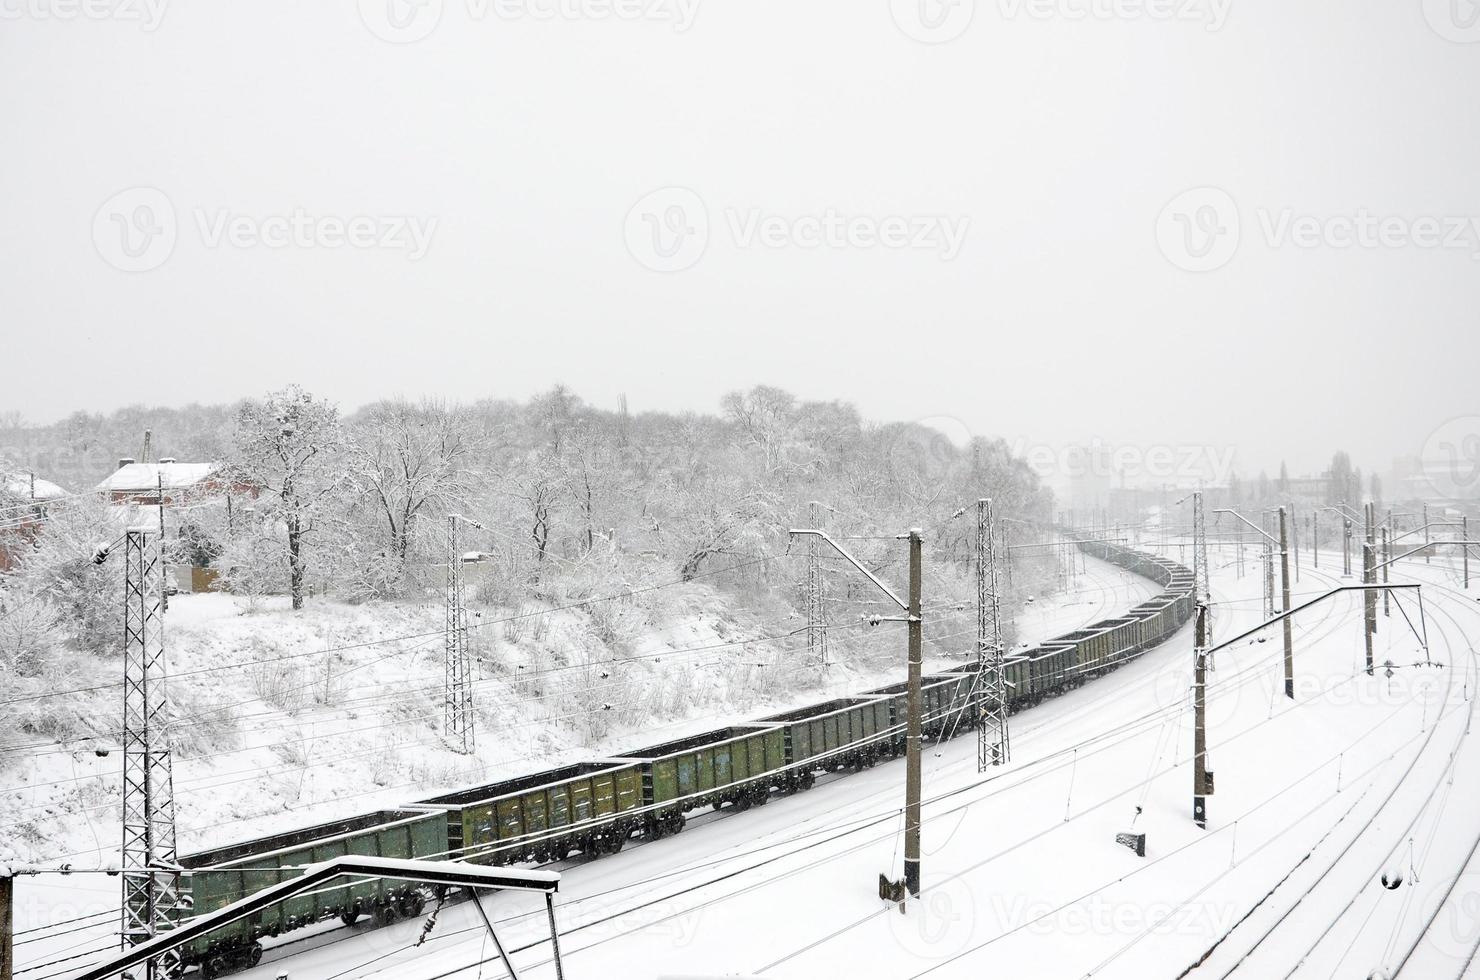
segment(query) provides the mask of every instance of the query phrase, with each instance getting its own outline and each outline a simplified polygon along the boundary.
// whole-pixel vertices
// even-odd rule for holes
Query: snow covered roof
[[[192,487],[208,477],[219,467],[213,463],[130,463],[123,466],[99,483],[97,489],[103,491],[140,491],[157,489],[162,484],[164,489],[177,490]]]
[[[36,477],[34,484],[35,500],[50,500],[68,496],[67,492],[60,485]],[[28,475],[23,474],[12,476],[7,482],[5,488],[7,495],[29,498],[32,490],[30,479]]]

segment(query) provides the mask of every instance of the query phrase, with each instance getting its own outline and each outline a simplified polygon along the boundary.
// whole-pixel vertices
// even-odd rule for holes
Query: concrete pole
[[[1425,550],[1424,555],[1425,564],[1431,563],[1430,552],[1428,546],[1431,544],[1428,511],[1428,506],[1425,502],[1422,506],[1422,518],[1424,529]]]
[[[0,980],[13,980],[14,968],[14,954],[13,945],[14,927],[13,916],[14,878],[8,874],[0,875]]]
[[[907,765],[905,831],[905,884],[910,895],[918,897],[921,889],[921,765],[922,715],[921,679],[922,663],[922,548],[923,534],[919,528],[909,531],[908,686]]]
[[[1376,608],[1375,595],[1370,591],[1364,591],[1364,628],[1366,672],[1371,676],[1374,668],[1374,659],[1373,638],[1376,627]],[[1364,573],[1362,582],[1369,584],[1375,584],[1375,551],[1373,529],[1373,507],[1369,503],[1365,509],[1366,524],[1363,548]]]
[[[1289,519],[1290,523],[1291,541],[1294,550],[1293,559],[1295,582],[1299,583],[1299,524],[1295,509],[1295,505],[1291,502]],[[1286,595],[1286,609],[1289,605],[1289,597]]]
[[[1389,583],[1389,567],[1387,563],[1391,557],[1391,541],[1389,527],[1383,527],[1381,531],[1381,551],[1383,563],[1382,570],[1382,579],[1384,584]],[[1383,617],[1390,617],[1390,594],[1386,589],[1383,593]],[[1389,517],[1389,524],[1392,518]]]
[[[1288,547],[1287,511],[1282,507],[1279,511],[1280,539],[1282,582],[1282,613],[1288,613],[1291,607],[1290,557]],[[1293,642],[1291,617],[1287,615],[1282,619],[1284,649],[1284,669],[1285,691],[1287,697],[1294,699],[1293,668]]]
[[[1464,585],[1464,589],[1468,590],[1470,586],[1469,561],[1469,545],[1467,543],[1462,546],[1463,563]],[[1468,529],[1468,515],[1462,516],[1462,541],[1466,542],[1470,541]]]
[[[1197,826],[1205,829],[1207,825],[1207,796],[1211,795],[1206,766],[1206,697],[1205,687],[1206,677],[1206,607],[1199,605],[1195,611],[1194,694],[1193,818]]]

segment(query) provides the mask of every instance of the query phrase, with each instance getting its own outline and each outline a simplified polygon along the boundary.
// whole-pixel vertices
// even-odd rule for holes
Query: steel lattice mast
[[[976,557],[977,573],[977,639],[978,671],[976,681],[978,696],[977,726],[978,734],[978,771],[985,771],[992,766],[1006,763],[1009,759],[1009,740],[1006,687],[1003,669],[1005,653],[1001,622],[994,516],[991,501],[984,498],[977,501]]]
[[[134,946],[175,927],[180,906],[163,626],[163,541],[144,529],[131,529],[125,535],[123,779],[123,943]],[[147,962],[145,977],[172,980],[184,974],[179,952],[172,950]]]
[[[807,662],[826,668],[829,662],[825,618],[824,584],[820,549],[821,543],[820,538],[810,535],[808,542],[804,604],[807,620]],[[816,501],[809,503],[809,527],[824,531],[823,514],[824,506]]]
[[[445,705],[444,732],[452,748],[463,753],[473,753],[475,742],[471,662],[467,640],[467,622],[462,568],[464,563],[458,540],[458,524],[461,520],[481,530],[482,525],[456,514],[449,514],[447,528],[448,571],[446,580],[444,637],[445,657],[444,701]]]

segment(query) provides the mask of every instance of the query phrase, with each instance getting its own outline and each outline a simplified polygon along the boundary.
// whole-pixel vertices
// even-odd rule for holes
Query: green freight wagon
[[[785,712],[760,719],[760,724],[775,724],[781,729],[789,770],[785,785],[790,789],[807,789],[813,784],[815,770],[862,769],[889,753],[892,719],[888,699],[880,696],[838,699]]]
[[[956,699],[961,696],[960,676],[948,674],[924,676],[921,682],[922,712],[922,734],[935,739],[949,726],[953,724]],[[898,755],[904,752],[908,716],[907,693],[907,681],[893,684],[867,692],[865,696],[883,697],[889,703],[893,754]]]
[[[681,831],[685,824],[684,813],[706,804],[718,808],[728,802],[740,810],[767,803],[771,787],[785,777],[786,758],[781,732],[773,726],[756,724],[731,727],[675,740],[631,752],[617,762],[636,763],[640,768],[645,811],[642,817],[644,832],[654,839]]]
[[[210,913],[259,890],[300,875],[302,867],[348,854],[410,859],[439,859],[448,852],[444,814],[399,810],[373,813],[186,856],[179,862],[189,873],[185,878],[194,914]],[[363,879],[295,896],[251,916],[222,927],[186,945],[181,951],[187,965],[199,963],[203,979],[255,964],[263,952],[258,940],[336,916],[348,924],[367,912],[380,924],[421,913],[424,897],[412,884]]]
[[[445,794],[416,804],[446,811],[448,845],[456,857],[480,863],[504,865],[527,860],[546,861],[560,860],[577,850],[591,855],[617,852],[641,821],[634,812],[642,807],[641,775],[637,764],[598,760]]]

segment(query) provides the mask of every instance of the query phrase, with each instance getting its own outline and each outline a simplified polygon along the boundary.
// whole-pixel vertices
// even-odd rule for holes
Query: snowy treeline
[[[353,602],[435,597],[447,564],[447,513],[462,513],[485,528],[463,527],[459,551],[486,552],[491,561],[469,577],[472,602],[507,607],[583,599],[666,582],[699,579],[790,615],[799,607],[797,562],[759,561],[788,551],[787,529],[809,523],[809,502],[820,501],[822,522],[864,559],[884,570],[904,554],[893,536],[914,525],[928,528],[932,566],[962,585],[969,576],[974,530],[969,506],[979,495],[995,497],[1002,516],[1045,520],[1053,503],[1030,469],[999,441],[980,439],[962,447],[923,425],[867,423],[848,403],[803,401],[768,386],[726,395],[715,414],[630,413],[596,409],[561,387],[522,403],[491,400],[464,406],[395,400],[371,404],[343,417],[332,403],[294,386],[227,408],[212,406],[167,411],[123,410],[107,418],[77,415],[49,428],[11,430],[11,472],[22,472],[45,460],[136,456],[144,428],[152,429],[153,455],[222,463],[219,488],[166,509],[172,563],[217,569],[226,588],[247,598],[291,594],[295,607],[321,594]],[[95,495],[81,494],[50,505],[44,528],[13,554],[19,567],[0,577],[0,663],[23,677],[62,663],[45,652],[63,644],[75,651],[104,652],[117,646],[119,562],[93,563],[96,547],[118,538],[121,517]],[[608,646],[620,646],[622,606],[593,615],[592,628]],[[840,598],[868,605],[868,591],[840,571],[834,574]],[[111,468],[84,475],[84,489]]]

